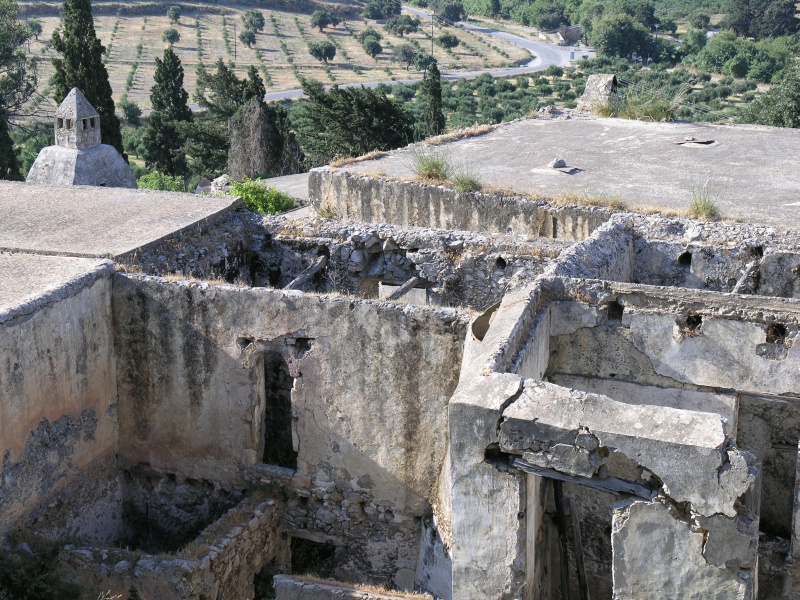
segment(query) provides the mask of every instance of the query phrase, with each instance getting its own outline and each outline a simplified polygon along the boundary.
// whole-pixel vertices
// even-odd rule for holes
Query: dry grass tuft
[[[490,124],[476,125],[475,125],[425,139],[423,142],[428,145],[440,145],[448,142],[475,137],[485,134],[495,129],[495,125]]]
[[[620,197],[613,195],[601,194],[590,194],[585,192],[583,193],[565,193],[551,198],[550,202],[557,205],[597,206],[617,211],[624,211],[629,209],[626,204]]]
[[[394,590],[390,590],[377,586],[365,584],[353,584],[340,582],[329,579],[324,579],[310,575],[291,575],[295,579],[311,583],[315,583],[325,585],[331,585],[339,587],[352,589],[363,592],[383,595],[395,598],[403,598],[417,600],[433,600],[431,594],[414,592],[403,592]]]
[[[649,205],[643,206],[636,206],[631,209],[632,211],[646,215],[650,215],[659,214],[666,217],[678,218],[687,216],[687,212],[678,210]]]
[[[334,168],[338,168],[350,164],[372,160],[374,160],[388,155],[388,152],[375,150],[358,157],[341,157],[332,161],[329,166]]]

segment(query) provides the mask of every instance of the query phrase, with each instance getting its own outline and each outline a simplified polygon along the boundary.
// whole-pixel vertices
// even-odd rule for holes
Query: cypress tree
[[[427,70],[423,80],[423,87],[425,91],[426,100],[426,104],[424,116],[424,134],[426,137],[438,135],[444,131],[446,120],[442,110],[441,76],[436,62],[434,61]]]
[[[55,68],[53,79],[53,97],[59,104],[74,86],[80,89],[95,108],[100,116],[102,141],[116,148],[119,152],[124,153],[119,121],[115,113],[115,107],[107,71],[102,61],[103,54],[105,49],[96,36],[93,20],[90,0],[65,0],[63,10],[64,16],[61,29],[54,32],[52,42],[54,48],[62,57],[52,61]]]
[[[16,155],[14,151],[13,142],[9,132],[7,117],[4,110],[0,116],[0,179],[20,181],[24,179],[20,172]]]
[[[179,123],[192,122],[192,113],[188,106],[188,93],[183,89],[184,72],[180,59],[169,46],[164,51],[163,59],[156,58],[155,83],[151,89],[150,97],[153,108],[143,139],[144,150],[143,155],[147,166],[169,175],[183,177],[185,189],[188,172],[185,147],[186,131]]]
[[[192,113],[188,106],[189,95],[183,87],[184,77],[184,70],[179,58],[172,49],[168,47],[164,51],[163,59],[155,58],[156,68],[154,76],[155,83],[151,90],[150,97],[153,109],[162,113],[169,119],[179,121],[192,121]]]

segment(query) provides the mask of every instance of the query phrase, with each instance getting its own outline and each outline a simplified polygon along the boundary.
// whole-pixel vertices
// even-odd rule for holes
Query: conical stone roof
[[[77,119],[90,118],[99,118],[99,114],[78,88],[73,88],[65,98],[57,109],[55,115],[57,117]]]

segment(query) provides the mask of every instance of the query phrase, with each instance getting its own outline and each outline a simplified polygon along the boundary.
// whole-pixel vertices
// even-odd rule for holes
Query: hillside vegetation
[[[300,78],[314,79],[327,83],[344,83],[407,78],[418,74],[391,60],[393,46],[408,43],[420,50],[431,51],[431,31],[429,25],[402,37],[390,34],[383,27],[361,17],[361,6],[317,3],[258,2],[258,8],[265,16],[265,29],[255,34],[255,42],[250,48],[237,38],[243,29],[242,15],[256,4],[228,4],[221,6],[215,2],[100,2],[93,3],[97,34],[106,49],[105,60],[116,102],[126,95],[143,109],[150,108],[149,95],[155,68],[154,57],[160,57],[166,44],[162,39],[163,33],[170,28],[176,29],[181,38],[172,46],[186,70],[185,87],[192,97],[197,83],[196,67],[200,62],[212,66],[218,58],[235,63],[235,73],[243,77],[251,65],[256,66],[265,82],[268,92],[300,88]],[[447,50],[433,44],[435,55],[444,71],[507,66],[531,56],[518,47],[481,35],[448,26],[447,31],[459,39],[459,46]],[[53,71],[49,59],[56,55],[50,44],[51,34],[60,22],[58,10],[61,2],[20,2],[20,16],[39,19],[44,30],[30,46],[30,53],[40,59],[40,90],[44,96],[49,96],[47,82]],[[338,26],[325,28],[322,33],[310,25],[311,13],[316,7],[325,7],[344,19]],[[367,53],[357,37],[370,26],[380,28],[382,52],[372,59]],[[309,51],[309,43],[330,41],[336,48],[336,56],[327,65],[314,58]],[[182,11],[177,23],[170,22],[166,12],[173,4],[180,4]],[[434,30],[434,37],[439,37],[444,29],[438,26]],[[289,5],[302,12],[280,9]]]

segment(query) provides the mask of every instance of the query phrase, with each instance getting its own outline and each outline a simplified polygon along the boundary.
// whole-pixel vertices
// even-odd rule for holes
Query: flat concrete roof
[[[219,197],[167,192],[84,186],[58,187],[35,186],[24,183],[0,182],[0,249],[31,253],[83,257],[120,256],[239,206],[240,200],[231,196]]]
[[[99,259],[87,259],[0,252],[0,323],[20,314],[30,314],[47,302],[65,297],[81,289],[101,274],[112,268],[110,261]]]
[[[800,227],[800,130],[750,126],[730,126],[699,123],[654,123],[608,118],[592,118],[585,120],[524,120],[503,125],[488,134],[442,145],[432,149],[447,156],[454,168],[478,175],[484,185],[511,189],[518,193],[554,196],[565,193],[618,196],[630,206],[655,206],[665,209],[684,210],[690,205],[694,191],[705,186],[725,217],[782,227]],[[392,152],[385,158],[346,165],[343,170],[365,174],[383,174],[399,177],[413,177],[414,152],[425,152],[420,145]],[[541,167],[556,158],[563,158],[568,165],[582,170],[571,175]],[[689,137],[713,142],[707,145],[677,143]]]

